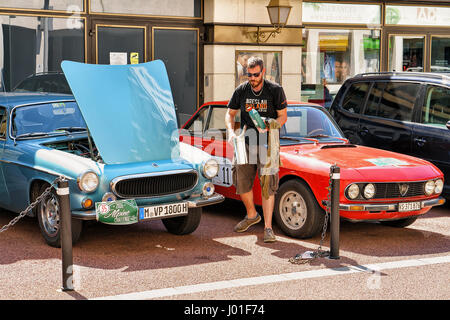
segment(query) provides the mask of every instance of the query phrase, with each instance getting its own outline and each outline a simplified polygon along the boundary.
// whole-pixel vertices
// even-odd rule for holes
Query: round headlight
[[[219,165],[217,161],[214,159],[208,159],[207,161],[203,163],[202,173],[207,179],[211,179],[215,177],[218,173],[219,169]]]
[[[209,197],[213,195],[214,193],[215,187],[214,189],[214,184],[210,182],[206,182],[208,183],[205,183],[202,189],[202,193],[204,197]]]
[[[429,195],[433,194],[433,193],[435,189],[435,182],[432,180],[430,180],[425,183],[425,187],[424,190],[425,194],[429,196]]]
[[[443,186],[444,184],[442,179],[439,179],[435,181],[435,188],[434,192],[437,194],[440,194],[443,190]]]
[[[359,195],[360,192],[359,187],[357,184],[352,184],[348,187],[347,191],[348,197],[351,199],[356,199]]]
[[[95,172],[89,171],[81,175],[78,180],[78,186],[80,190],[88,193],[93,192],[96,190],[99,184],[99,180],[98,176]]]
[[[363,192],[366,199],[370,199],[374,197],[376,190],[374,185],[370,183],[364,187],[364,188]]]

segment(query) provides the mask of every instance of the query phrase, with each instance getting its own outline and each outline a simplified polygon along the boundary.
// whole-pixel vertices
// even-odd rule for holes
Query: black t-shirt
[[[249,111],[256,109],[262,117],[277,119],[277,110],[281,110],[287,107],[287,103],[285,94],[283,88],[279,85],[268,80],[264,80],[263,88],[258,92],[254,93],[249,82],[248,81],[238,86],[235,90],[228,104],[228,108],[236,110],[241,109],[241,128],[243,128],[246,124],[248,129],[252,128],[256,131],[256,128],[252,120],[249,115]]]

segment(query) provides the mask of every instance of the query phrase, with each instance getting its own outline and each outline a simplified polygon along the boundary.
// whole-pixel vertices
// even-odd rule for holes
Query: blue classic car
[[[113,224],[131,224],[144,220],[161,219],[169,232],[176,234],[189,234],[199,226],[203,206],[220,202],[225,198],[215,192],[211,179],[217,174],[218,164],[211,156],[198,149],[179,142],[175,110],[166,70],[161,60],[138,65],[112,66],[90,65],[63,61],[63,68],[74,95],[34,93],[7,93],[0,95],[0,207],[15,212],[22,212],[59,177],[64,177],[69,183],[72,224],[72,237],[74,244],[80,237],[83,220],[93,220]],[[49,245],[58,247],[60,243],[58,198],[54,189],[28,215],[37,216],[43,237]]]

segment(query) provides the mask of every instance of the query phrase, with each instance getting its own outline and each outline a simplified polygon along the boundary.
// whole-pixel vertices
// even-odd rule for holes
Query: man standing
[[[236,137],[234,130],[235,117],[240,109],[241,115],[241,128],[248,127],[246,136],[251,136],[253,130],[257,138],[255,142],[246,140],[249,163],[240,165],[235,164],[233,168],[233,179],[237,194],[239,194],[246,208],[247,214],[245,218],[235,226],[234,231],[239,232],[244,232],[251,226],[261,221],[261,217],[256,210],[253,198],[253,182],[257,173],[261,181],[261,170],[268,161],[266,156],[271,151],[265,152],[264,147],[268,141],[267,135],[270,127],[274,127],[270,123],[275,124],[277,129],[287,121],[287,103],[283,88],[277,84],[264,79],[265,70],[263,60],[257,57],[250,57],[247,62],[247,76],[249,80],[236,88],[228,105],[225,121],[229,142]],[[276,241],[272,228],[272,218],[274,206],[275,194],[278,189],[278,169],[275,174],[269,175],[266,180],[268,185],[264,187],[268,195],[262,196],[262,205],[265,225],[264,234],[264,242],[272,242]],[[264,130],[256,127],[248,114],[252,109],[256,109],[262,117],[266,117],[266,126]],[[279,145],[271,146],[277,148],[279,152]]]

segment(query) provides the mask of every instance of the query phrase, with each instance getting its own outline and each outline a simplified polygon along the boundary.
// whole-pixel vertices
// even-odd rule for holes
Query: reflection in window
[[[361,107],[369,87],[369,83],[364,82],[362,83],[356,83],[352,84],[344,98],[342,105],[343,109],[353,113],[360,113]]]
[[[117,0],[110,0],[106,1],[98,0],[91,0],[90,5],[91,5],[90,9],[92,12],[105,13],[128,14],[144,15],[167,16],[190,17],[201,17],[201,0],[167,0],[163,1],[159,0],[154,0],[138,1],[138,3],[131,6],[129,1]]]
[[[61,71],[60,63],[64,60],[68,60],[84,62],[84,23],[82,19],[74,18],[64,18],[17,16],[6,16],[0,15],[1,35],[3,39],[0,43],[0,64],[2,68],[4,83],[0,84],[8,91],[15,87],[18,83],[30,75],[37,73],[52,71]]]
[[[387,83],[380,100],[376,114],[372,114],[379,117],[388,118],[401,121],[412,121],[412,116],[414,104],[418,90],[418,84],[410,83],[401,83],[391,82]]]
[[[7,0],[0,0],[0,8],[11,8],[30,9],[47,10],[64,11],[75,12],[79,12],[83,11],[84,4],[82,0],[67,0],[63,1],[59,0],[13,0],[15,1]]]
[[[431,48],[431,72],[441,72],[450,73],[450,38],[438,37],[432,37]]]
[[[445,128],[446,123],[450,120],[450,90],[447,88],[435,86],[428,86],[423,107],[422,108],[422,123],[429,124],[433,124]]]
[[[347,79],[357,74],[369,72],[378,72],[380,61],[380,30],[342,30],[320,29],[307,29],[303,31],[303,37],[306,45],[306,49],[302,56],[302,64],[301,69],[302,83],[301,87],[302,101],[318,103],[327,107],[336,94],[343,82]]]
[[[423,72],[424,50],[425,36],[401,36],[389,35],[389,54],[388,61],[389,63],[388,67],[389,71],[400,71],[419,72]]]
[[[375,82],[370,92],[368,100],[366,109],[364,113],[367,115],[373,116],[377,116],[378,114],[378,108],[382,97],[383,91],[384,88],[386,83],[382,82]]]

